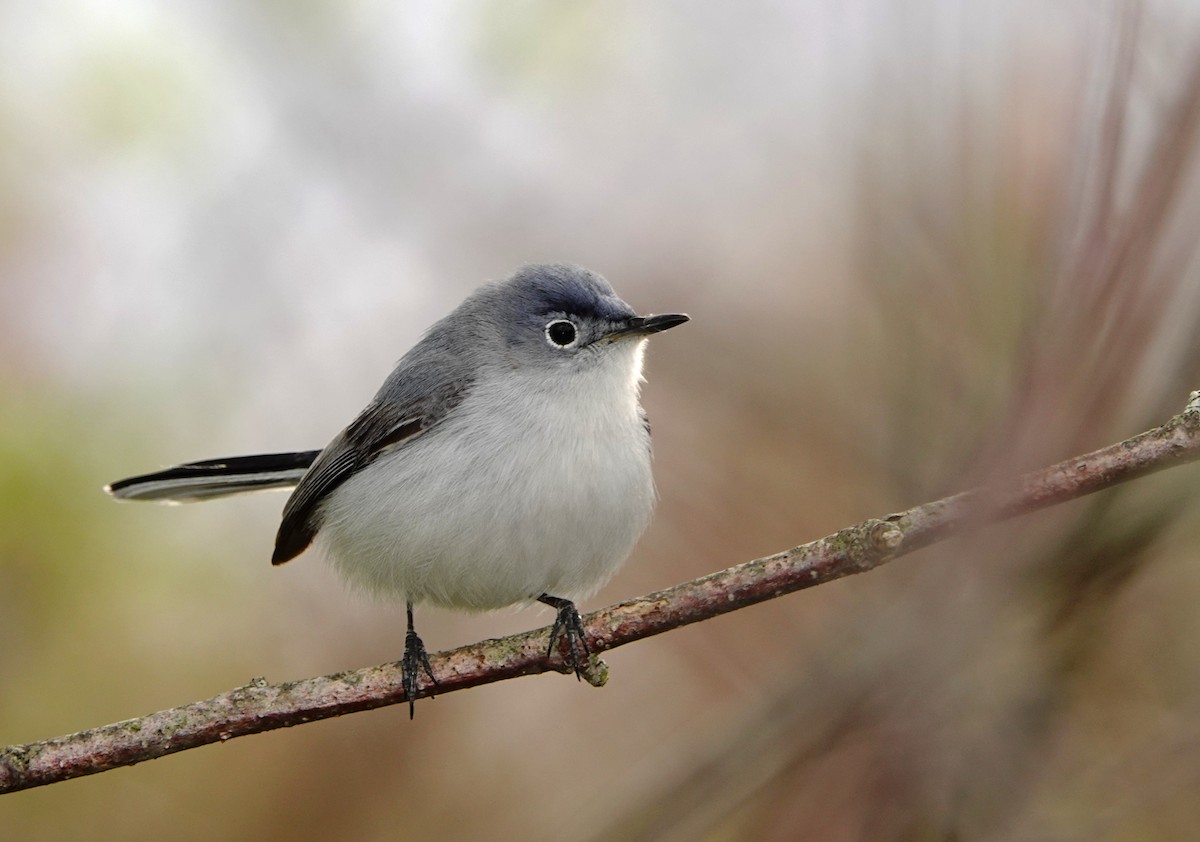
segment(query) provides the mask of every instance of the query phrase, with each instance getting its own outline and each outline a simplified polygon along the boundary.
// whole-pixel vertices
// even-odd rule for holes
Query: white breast
[[[413,601],[474,610],[496,608],[532,600],[543,593],[575,599],[585,597],[605,583],[628,555],[649,520],[654,500],[648,437],[637,401],[644,341],[629,341],[607,349],[599,364],[580,371],[532,374],[509,369],[501,377],[484,376],[455,410],[438,425],[339,485],[323,506],[318,541],[348,581],[367,590]]]

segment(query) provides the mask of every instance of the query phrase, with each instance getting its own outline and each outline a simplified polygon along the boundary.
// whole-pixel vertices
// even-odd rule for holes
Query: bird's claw
[[[438,683],[433,673],[431,664],[422,640],[411,628],[406,634],[405,649],[401,664],[401,672],[402,686],[410,708],[410,721],[415,715],[415,699],[420,689],[419,682],[419,674],[423,670],[428,677],[433,687],[437,687]]]

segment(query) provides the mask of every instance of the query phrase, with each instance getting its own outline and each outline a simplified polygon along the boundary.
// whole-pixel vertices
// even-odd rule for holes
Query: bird
[[[640,401],[644,353],[648,337],[690,321],[685,313],[639,316],[599,273],[569,264],[531,264],[504,279],[483,284],[438,322],[401,358],[367,407],[323,449],[203,460],[113,482],[104,489],[116,499],[184,503],[267,489],[293,488],[282,513],[270,562],[281,566],[315,544],[352,588],[405,603],[407,624],[400,676],[411,715],[425,675],[434,691],[438,685],[427,651],[414,626],[414,605],[479,612],[540,602],[556,610],[546,655],[551,659],[560,640],[565,668],[580,677],[590,653],[576,601],[587,598],[612,578],[648,525],[657,498],[651,468],[650,426]]]

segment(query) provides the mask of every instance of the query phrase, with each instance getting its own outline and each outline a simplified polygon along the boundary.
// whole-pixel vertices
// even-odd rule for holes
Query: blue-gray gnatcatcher
[[[413,604],[426,603],[455,609],[483,610],[539,601],[557,609],[548,651],[562,635],[569,665],[578,675],[588,654],[581,617],[571,599],[589,596],[613,575],[647,525],[654,502],[648,422],[639,401],[645,338],[688,321],[682,313],[638,317],[601,276],[573,265],[531,265],[502,281],[484,285],[439,322],[403,357],[365,410],[322,451],[255,455],[197,462],[112,483],[106,490],[121,499],[187,502],[249,491],[296,486],[283,511],[271,563],[283,564],[317,541],[351,585],[405,600],[408,626],[401,672],[411,714],[421,669],[436,684],[424,645],[413,628]]]

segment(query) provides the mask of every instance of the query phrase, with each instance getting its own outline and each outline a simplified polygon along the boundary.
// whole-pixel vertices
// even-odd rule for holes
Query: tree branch
[[[1200,459],[1200,392],[1192,392],[1186,410],[1159,427],[1119,443],[1028,474],[1007,485],[965,492],[879,519],[871,519],[813,542],[594,612],[585,618],[590,649],[595,653],[875,567],[972,528],[1035,511],[1180,464]],[[275,685],[259,679],[206,700],[58,738],[0,749],[0,794],[91,774],[236,737],[407,701],[402,689],[398,663],[387,664]],[[546,628],[443,652],[431,658],[441,694],[524,675],[566,670],[559,658],[549,659],[545,652]],[[599,687],[608,678],[605,663],[593,657],[587,680]]]

